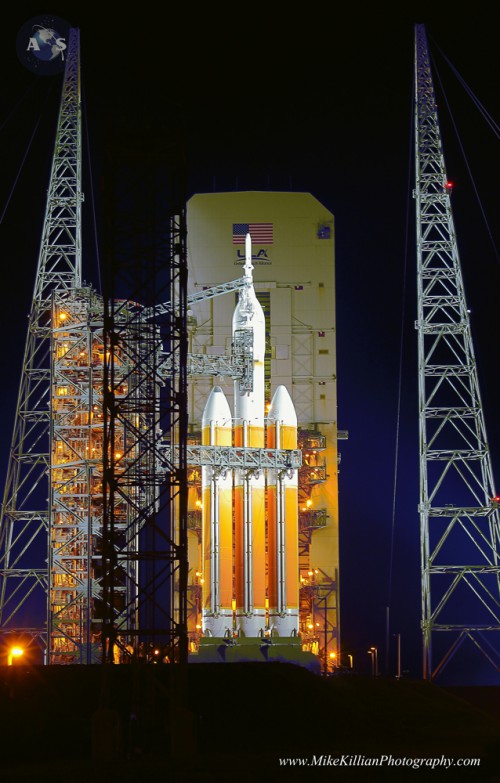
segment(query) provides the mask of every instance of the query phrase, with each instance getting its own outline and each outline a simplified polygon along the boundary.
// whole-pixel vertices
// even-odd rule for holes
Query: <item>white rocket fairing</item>
[[[265,477],[263,471],[248,471],[236,470],[234,480],[235,516],[235,589],[237,628],[243,636],[254,637],[264,633],[266,621],[266,591],[265,498]],[[254,290],[252,278],[251,247],[251,236],[247,233],[245,245],[245,261],[244,272],[249,284],[243,289],[233,314],[232,325],[233,339],[238,329],[250,330],[252,334],[253,364],[253,382],[251,391],[242,390],[237,380],[234,385],[234,446],[264,448],[265,379],[264,374],[265,342],[265,316]]]
[[[229,470],[225,471],[212,467],[202,466],[202,534],[203,570],[204,578],[202,588],[202,627],[204,634],[212,636],[224,636],[227,631],[232,632],[232,598],[233,594],[232,559],[232,476]],[[232,446],[232,429],[231,412],[226,398],[221,388],[216,385],[211,391],[205,407],[202,419],[202,444],[214,446]]]
[[[298,539],[298,481],[297,470],[268,470],[267,500],[268,504],[269,623],[271,632],[281,636],[290,636],[299,632]],[[267,437],[267,446],[271,448],[292,450],[297,448],[297,419],[292,400],[285,386],[279,385],[273,396],[268,416]]]

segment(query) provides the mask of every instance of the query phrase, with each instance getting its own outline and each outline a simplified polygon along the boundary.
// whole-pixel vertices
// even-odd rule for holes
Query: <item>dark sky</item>
[[[1,63],[3,75],[0,148],[2,164],[0,245],[6,299],[0,315],[6,346],[5,379],[2,392],[1,464],[5,466],[41,228],[61,77],[35,77],[18,62],[14,48],[18,29],[28,19],[48,10],[81,28],[84,108],[90,143],[86,146],[84,278],[98,286],[90,181],[98,189],[105,152],[118,128],[133,127],[140,144],[147,145],[152,133],[179,134],[185,142],[189,193],[242,189],[309,191],[335,214],[336,227],[338,390],[338,427],[349,430],[349,440],[343,444],[340,480],[341,614],[343,649],[353,655],[359,670],[368,670],[368,646],[377,645],[383,666],[387,607],[390,603],[391,667],[394,644],[392,633],[401,633],[404,668],[420,676],[420,590],[419,553],[415,247],[412,131],[413,25],[424,22],[445,91],[439,106],[448,175],[455,183],[453,203],[495,475],[500,472],[500,375],[498,365],[500,266],[482,211],[498,244],[498,159],[494,136],[443,58],[443,52],[487,110],[498,117],[498,28],[493,14],[439,3],[439,11],[394,14],[379,5],[342,14],[313,2],[296,14],[287,8],[214,6],[173,13],[146,4],[131,15],[122,8],[103,17],[88,9],[28,7],[18,14],[10,9],[3,25]],[[393,514],[396,434],[399,442],[397,494]],[[36,122],[41,120],[24,167],[21,163]],[[462,144],[474,179],[474,188],[460,148]],[[446,103],[453,111],[453,123],[447,115]]]

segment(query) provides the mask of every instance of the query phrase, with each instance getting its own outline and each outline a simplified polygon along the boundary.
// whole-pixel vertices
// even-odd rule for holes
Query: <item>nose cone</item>
[[[233,313],[232,326],[233,332],[239,328],[265,328],[265,317],[262,307],[255,294],[253,286],[241,290],[238,302]]]
[[[202,421],[202,426],[206,426],[213,422],[217,422],[217,425],[222,427],[231,426],[231,411],[226,397],[220,386],[214,386],[211,391],[208,397],[203,414]]]
[[[268,415],[268,419],[271,421],[280,421],[290,426],[297,426],[297,418],[294,406],[288,390],[284,385],[280,385],[276,389],[272,399]]]

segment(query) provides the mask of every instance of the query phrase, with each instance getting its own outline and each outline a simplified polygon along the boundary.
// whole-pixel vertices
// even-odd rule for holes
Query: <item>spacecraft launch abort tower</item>
[[[189,471],[188,528],[189,547],[188,628],[192,660],[256,660],[280,658],[308,665],[313,659],[328,668],[339,663],[338,576],[338,471],[335,345],[334,231],[333,215],[308,193],[238,192],[192,196],[187,207],[189,291],[189,356],[205,357],[209,365],[233,355],[238,345],[250,366],[250,382],[225,370],[219,377],[191,369],[189,388],[190,442],[224,448],[247,451],[301,454],[300,465],[235,466],[222,458],[215,467],[193,465]],[[235,271],[242,267],[245,284],[215,299],[209,292],[236,277]]]

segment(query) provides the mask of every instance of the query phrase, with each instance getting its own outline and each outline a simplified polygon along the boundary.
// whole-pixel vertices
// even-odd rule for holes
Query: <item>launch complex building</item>
[[[83,282],[88,249],[82,246],[82,152],[79,29],[70,28],[55,143],[0,517],[0,647],[5,657],[15,646],[39,647],[48,664],[128,663],[136,657],[173,662],[290,660],[325,673],[340,663],[339,591],[338,444],[337,414],[334,216],[308,192],[240,192],[187,195],[179,139],[149,136],[147,146],[130,131],[108,150],[105,235],[106,273],[102,292]],[[463,643],[471,643],[498,670],[500,501],[495,489],[453,217],[424,25],[415,26],[415,192],[417,239],[421,572],[424,678],[437,677]]]

